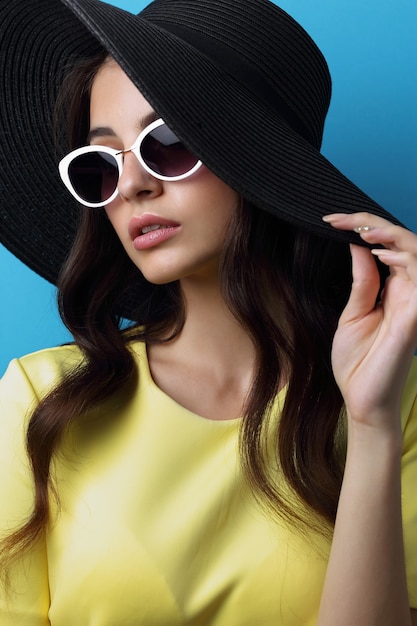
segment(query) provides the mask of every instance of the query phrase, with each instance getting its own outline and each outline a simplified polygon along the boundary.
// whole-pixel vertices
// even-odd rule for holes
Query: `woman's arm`
[[[348,451],[333,540],[318,622],[318,626],[411,626],[416,619],[409,609],[403,541],[401,495],[401,466],[402,436],[400,418],[400,405],[406,378],[417,343],[417,236],[382,219],[366,214],[330,216],[327,220],[335,227],[343,229],[361,229],[361,237],[371,244],[383,244],[387,249],[373,252],[390,267],[390,274],[380,303],[375,306],[379,285],[379,276],[370,250],[352,245],[353,281],[351,297],[341,319],[335,336],[332,356],[334,373],[346,404],[348,416]]]
[[[371,432],[367,435],[357,432],[351,433],[344,481],[339,504],[334,536],[321,605],[319,625],[358,626],[411,626],[405,571],[401,511],[400,460],[400,446],[393,441]]]
[[[25,372],[18,361],[13,361],[0,383],[0,540],[24,522],[30,515],[33,505],[33,483],[25,448],[25,438],[27,417],[38,398]],[[40,540],[13,562],[7,570],[9,577],[9,586],[5,585],[4,559],[0,557],[0,626],[48,626],[49,595],[48,572],[45,543]]]

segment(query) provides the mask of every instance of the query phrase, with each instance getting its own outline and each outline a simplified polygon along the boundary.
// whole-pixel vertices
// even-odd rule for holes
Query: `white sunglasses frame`
[[[145,162],[140,152],[141,145],[146,136],[155,129],[165,124],[164,120],[161,118],[153,122],[143,129],[134,143],[131,148],[124,150],[117,150],[106,146],[96,145],[90,145],[79,148],[66,155],[59,163],[59,172],[62,180],[68,190],[79,203],[90,208],[99,208],[105,206],[113,201],[119,195],[118,184],[113,194],[106,200],[99,203],[92,203],[85,200],[78,195],[71,182],[69,175],[69,167],[72,161],[79,156],[92,152],[100,151],[110,155],[115,159],[118,168],[119,176],[119,181],[123,171],[123,155],[129,152],[134,154],[143,168],[153,177],[161,181],[174,182],[186,179],[194,174],[202,166],[202,161],[198,160],[196,164],[188,171],[183,174],[176,176],[165,176],[153,171]]]

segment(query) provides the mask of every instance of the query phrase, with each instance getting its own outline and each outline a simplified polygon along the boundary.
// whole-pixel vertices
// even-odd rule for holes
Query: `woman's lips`
[[[143,215],[132,218],[129,224],[129,234],[132,240],[135,250],[145,250],[154,247],[176,235],[180,228],[179,224],[156,215],[148,214]]]

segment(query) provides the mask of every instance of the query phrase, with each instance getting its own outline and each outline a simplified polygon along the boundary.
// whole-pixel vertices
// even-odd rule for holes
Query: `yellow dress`
[[[0,626],[315,626],[329,548],[325,541],[300,536],[263,514],[244,481],[238,459],[238,421],[210,421],[186,410],[161,391],[151,378],[144,344],[134,346],[140,374],[139,388],[131,398],[121,394],[113,398],[96,414],[96,426],[86,428],[80,419],[65,437],[53,467],[60,498],[60,510],[54,510],[44,539],[12,569],[13,592],[8,596],[0,589]],[[28,517],[33,503],[32,481],[23,446],[28,413],[42,395],[80,358],[77,348],[68,346],[37,352],[11,364],[0,385],[0,533],[5,533]],[[417,609],[417,408],[411,409],[417,394],[417,361],[411,371],[403,403],[404,441],[403,474],[404,519],[410,604]],[[277,400],[278,414],[284,391]]]

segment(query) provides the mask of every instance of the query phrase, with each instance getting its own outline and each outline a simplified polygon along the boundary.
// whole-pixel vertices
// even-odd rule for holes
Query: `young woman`
[[[15,0],[0,7],[2,75],[7,88],[2,94],[1,239],[34,270],[59,284],[59,308],[75,342],[12,362],[0,385],[0,492],[1,566],[0,623],[6,625],[160,625],[407,626],[417,624],[417,411],[414,407],[417,390],[417,238],[360,191],[318,153],[330,94],[330,80],[324,59],[306,32],[269,0],[156,0],[137,17],[95,0]],[[77,204],[57,178],[52,133],[53,116],[58,145],[68,142],[58,172]]]

